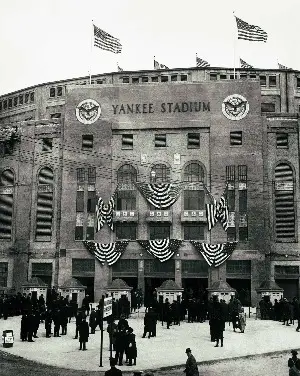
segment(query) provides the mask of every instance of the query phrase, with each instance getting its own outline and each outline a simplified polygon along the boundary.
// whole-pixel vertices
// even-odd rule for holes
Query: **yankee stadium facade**
[[[132,288],[141,288],[147,297],[167,279],[173,279],[182,288],[204,291],[216,281],[223,280],[238,292],[243,304],[256,304],[258,299],[257,288],[265,281],[275,281],[287,297],[299,296],[300,248],[298,242],[300,72],[291,70],[236,69],[235,80],[233,69],[208,67],[109,73],[93,76],[91,85],[87,77],[42,84],[0,96],[0,288],[5,293],[21,291],[22,284],[33,277],[39,277],[50,286],[59,287],[73,276],[81,282],[95,301],[99,299],[113,279],[121,278]]]

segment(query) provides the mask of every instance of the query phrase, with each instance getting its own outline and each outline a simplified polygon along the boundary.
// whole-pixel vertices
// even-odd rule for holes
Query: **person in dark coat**
[[[61,319],[60,310],[57,308],[56,308],[53,314],[54,331],[54,337],[60,337],[59,330],[60,332]]]
[[[293,367],[298,359],[297,354],[299,353],[295,350],[291,350],[292,357],[288,359],[288,367],[291,367],[289,368]]]
[[[90,299],[88,294],[83,298],[82,303],[82,309],[88,317],[89,314],[90,308]]]
[[[126,350],[128,361],[128,366],[136,365],[137,351],[135,336],[135,335],[132,328],[130,328],[128,329],[127,340],[127,352]],[[133,365],[132,363],[133,361]]]
[[[24,312],[21,319],[21,324],[20,337],[22,341],[27,341],[28,335],[28,316],[26,312]]]
[[[35,326],[35,318],[33,313],[31,312],[28,316],[28,342],[34,342],[32,338],[33,338],[33,334]]]
[[[119,320],[118,325],[118,329],[121,330],[128,330],[129,326],[128,322],[125,318],[125,316],[126,315],[122,314]]]
[[[164,320],[166,321],[167,325],[167,329],[170,329],[170,326],[172,322],[172,315],[170,303],[168,298],[165,299],[164,308]]]
[[[81,322],[79,326],[79,338],[80,346],[79,350],[86,350],[86,343],[88,342],[89,332],[89,326],[87,322],[85,317],[84,317]]]
[[[127,337],[126,334],[126,330],[124,329],[119,329],[116,334],[116,342],[115,347],[116,349],[115,358],[118,363],[119,367],[123,365],[123,357],[126,346]]]
[[[111,369],[105,372],[105,376],[122,376],[122,371],[117,368],[116,367],[117,362],[116,361],[113,357],[111,360],[110,358],[110,363]]]
[[[45,314],[45,326],[46,334],[46,338],[50,338],[51,337],[51,333],[52,317],[52,311],[49,309],[48,309]]]
[[[152,337],[151,336],[151,322],[152,324],[151,317],[151,310],[149,309],[150,310],[146,312],[144,318],[144,332],[142,338],[145,338],[148,332],[148,338]]]
[[[61,335],[66,335],[67,333],[67,327],[69,318],[68,317],[69,311],[68,313],[68,308],[67,304],[64,304],[61,309],[60,311],[61,327],[61,331],[62,329]]]
[[[82,310],[78,310],[76,316],[76,331],[74,339],[78,339],[79,328],[80,324],[82,321],[82,320],[85,316],[84,312]]]
[[[113,319],[111,319],[107,327],[107,331],[111,339],[112,350],[116,351],[116,337],[118,328],[116,323],[115,323]]]
[[[35,310],[33,313],[33,338],[38,338],[37,333],[40,323],[40,314],[38,310]]]
[[[223,333],[225,326],[225,318],[223,317],[221,304],[218,300],[218,296],[214,295],[213,298],[213,303],[211,309],[211,315],[210,320],[212,339],[217,342],[216,343],[215,347],[219,347],[219,340],[221,340],[221,347],[223,347]]]
[[[91,334],[95,334],[95,332],[97,324],[97,314],[94,307],[93,309],[92,307],[91,312],[89,318],[89,325],[91,329]]]
[[[192,349],[188,348],[187,347],[186,352],[188,358],[186,362],[186,367],[184,371],[186,374],[186,376],[199,376],[199,373],[196,361],[194,356],[192,355],[191,350]]]

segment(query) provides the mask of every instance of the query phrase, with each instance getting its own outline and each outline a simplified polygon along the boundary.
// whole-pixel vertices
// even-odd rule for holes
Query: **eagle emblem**
[[[225,98],[222,104],[222,111],[225,117],[226,117],[231,120],[239,120],[245,117],[247,114],[249,110],[249,103],[246,98],[238,94],[234,94]]]
[[[99,103],[92,99],[86,99],[79,103],[76,108],[76,116],[78,120],[79,121],[84,124],[91,124],[95,122],[99,117],[101,113],[101,108]]]

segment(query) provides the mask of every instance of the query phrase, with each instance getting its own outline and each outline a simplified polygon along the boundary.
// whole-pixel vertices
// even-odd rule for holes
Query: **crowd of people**
[[[283,296],[281,299],[275,299],[273,304],[270,300],[268,296],[262,298],[259,302],[260,315],[262,320],[273,320],[277,321],[282,322],[282,325],[288,326],[294,323],[294,320],[298,320],[299,324],[300,314],[300,308],[298,299],[295,297],[289,300]],[[300,326],[298,325],[296,330],[298,331],[300,330]]]

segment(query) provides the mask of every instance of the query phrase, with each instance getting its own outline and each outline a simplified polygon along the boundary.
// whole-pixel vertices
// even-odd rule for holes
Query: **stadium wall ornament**
[[[249,110],[249,103],[246,98],[241,95],[237,94],[232,94],[234,95],[230,95],[225,98],[222,104],[222,111],[225,117],[226,117],[231,120],[240,120],[246,116],[248,114]]]
[[[76,108],[76,116],[78,120],[79,121],[84,124],[89,125],[87,124],[92,124],[96,121],[97,121],[100,116],[101,112],[101,108],[99,103],[92,99],[85,99],[78,104]]]

